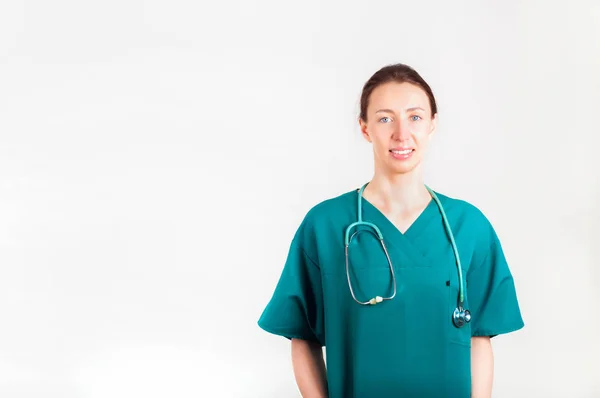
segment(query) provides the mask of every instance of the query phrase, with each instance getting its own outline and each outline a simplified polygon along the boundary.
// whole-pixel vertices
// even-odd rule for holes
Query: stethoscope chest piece
[[[470,322],[471,318],[470,310],[466,310],[460,307],[458,307],[454,310],[453,315],[453,322],[455,326],[459,328],[464,326],[465,325]]]

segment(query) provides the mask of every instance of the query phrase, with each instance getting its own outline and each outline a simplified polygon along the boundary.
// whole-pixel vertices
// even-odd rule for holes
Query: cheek
[[[430,131],[431,127],[431,123],[424,121],[420,121],[422,122],[415,122],[412,126],[413,132],[420,134],[426,134]]]
[[[369,134],[369,138],[372,143],[375,144],[383,141],[385,136],[385,132],[380,128],[374,127],[376,128],[370,127],[368,130]]]
[[[431,136],[430,132],[431,130],[431,125],[429,124],[423,124],[414,127],[413,133],[416,139],[421,142],[428,142]]]
[[[386,137],[385,135],[381,134],[373,137],[373,145],[377,150],[382,151],[388,151],[389,149],[389,145],[390,141],[389,136]]]

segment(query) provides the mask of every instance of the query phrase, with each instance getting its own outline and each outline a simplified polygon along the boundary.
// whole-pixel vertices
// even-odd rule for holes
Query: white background
[[[256,323],[277,282],[293,233],[306,212],[318,202],[360,186],[372,176],[372,154],[357,125],[359,90],[370,75],[386,64],[404,61],[417,69],[431,85],[439,103],[439,130],[427,160],[427,184],[444,194],[469,200],[483,210],[498,230],[515,278],[526,327],[521,331],[494,339],[496,365],[494,397],[600,397],[600,172],[598,112],[600,108],[600,2],[498,1],[236,1],[218,2],[133,0],[77,1],[3,1],[0,10],[0,398],[241,397],[298,397],[291,369],[289,342],[260,330]]]

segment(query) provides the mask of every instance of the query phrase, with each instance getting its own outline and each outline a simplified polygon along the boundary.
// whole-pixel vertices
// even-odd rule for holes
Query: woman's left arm
[[[471,398],[492,398],[492,391],[494,364],[493,354],[490,337],[480,337],[479,336],[471,338],[471,383],[472,387]]]

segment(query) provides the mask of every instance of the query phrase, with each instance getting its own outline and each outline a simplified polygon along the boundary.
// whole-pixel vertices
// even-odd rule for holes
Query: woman
[[[432,191],[424,182],[422,160],[436,128],[437,118],[436,101],[429,86],[415,70],[401,63],[382,68],[369,79],[363,88],[359,121],[362,134],[372,145],[374,157],[374,175],[368,184],[317,204],[306,215],[293,238],[285,266],[273,295],[259,320],[259,326],[269,332],[291,339],[293,369],[302,397],[356,398],[419,397],[445,398],[490,397],[492,388],[493,358],[490,337],[520,329],[524,326],[515,290],[515,285],[498,237],[488,219],[473,204]],[[326,347],[326,367],[322,347]]]

